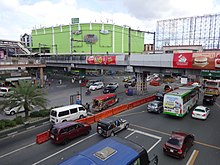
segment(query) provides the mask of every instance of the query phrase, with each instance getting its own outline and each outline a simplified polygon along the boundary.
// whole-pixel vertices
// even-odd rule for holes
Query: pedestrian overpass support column
[[[137,91],[137,94],[142,95],[146,93],[147,91],[147,90],[146,75],[143,73],[136,73],[137,81],[136,87]]]
[[[41,67],[40,70],[40,81],[41,87],[44,87],[44,78],[43,67]]]

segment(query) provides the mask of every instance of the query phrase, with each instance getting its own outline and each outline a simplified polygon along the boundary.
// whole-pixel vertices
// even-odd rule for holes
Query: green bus
[[[187,86],[185,87],[180,87],[177,89],[173,91],[169,92],[164,95],[163,105],[164,111],[163,109],[163,114],[171,115],[173,116],[182,117],[187,113],[191,110],[190,109],[196,105],[198,101],[199,97],[199,88],[194,86]]]

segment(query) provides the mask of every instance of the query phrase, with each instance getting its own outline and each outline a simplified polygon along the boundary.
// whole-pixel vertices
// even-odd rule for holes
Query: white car
[[[200,89],[201,86],[202,85],[197,82],[195,82],[191,85],[194,86],[199,87]]]
[[[20,109],[17,107],[5,109],[4,111],[6,115],[13,115],[20,112],[24,112],[25,111],[23,105]]]
[[[119,85],[117,82],[112,82],[110,83],[105,87],[112,86],[116,86],[118,89]]]
[[[193,119],[194,118],[206,120],[210,113],[210,109],[204,106],[198,106],[193,110],[192,115]]]
[[[104,88],[104,83],[102,82],[97,82],[93,84],[89,87],[89,90],[93,90],[92,91]]]

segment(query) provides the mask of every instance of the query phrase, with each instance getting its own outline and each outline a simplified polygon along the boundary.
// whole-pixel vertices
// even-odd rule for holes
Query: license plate
[[[172,149],[170,149],[170,152],[174,152],[174,150]]]
[[[53,139],[54,139],[54,135],[49,136]]]

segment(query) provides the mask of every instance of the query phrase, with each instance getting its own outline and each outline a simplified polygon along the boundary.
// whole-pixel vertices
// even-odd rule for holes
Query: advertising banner
[[[91,56],[87,57],[87,64],[95,64],[110,65],[115,65],[116,63],[116,56]]]
[[[220,64],[218,65],[218,60],[215,60],[217,55],[218,55],[218,53],[216,52],[195,52],[197,53],[193,53],[192,57],[193,59],[193,63],[192,68],[195,69],[214,69],[218,67],[219,66],[220,69]],[[220,57],[220,51],[219,53],[219,57]]]
[[[173,68],[192,68],[192,53],[174,53],[173,58]]]

